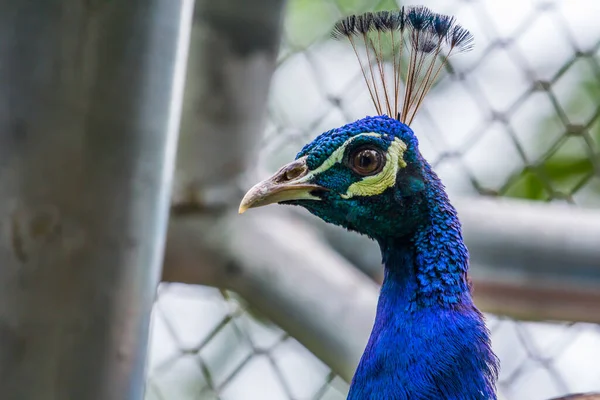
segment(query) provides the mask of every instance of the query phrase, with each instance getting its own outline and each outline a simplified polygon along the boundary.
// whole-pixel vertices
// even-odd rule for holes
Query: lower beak
[[[270,204],[293,200],[320,200],[320,198],[310,193],[316,190],[327,190],[319,185],[306,183],[309,171],[306,162],[306,157],[303,157],[284,166],[272,176],[256,184],[246,193],[241,202],[239,208],[239,214],[243,213],[250,208],[254,208],[264,206]]]

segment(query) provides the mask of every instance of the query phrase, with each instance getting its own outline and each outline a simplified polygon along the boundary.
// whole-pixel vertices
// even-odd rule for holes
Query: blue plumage
[[[381,291],[374,328],[350,389],[349,399],[495,399],[495,382],[497,377],[498,361],[491,350],[489,336],[481,314],[473,304],[467,279],[468,251],[463,242],[459,220],[445,193],[443,185],[419,152],[417,139],[410,128],[396,120],[385,116],[376,116],[363,119],[328,132],[318,137],[298,154],[297,158],[308,156],[307,163],[315,168],[322,164],[336,148],[353,136],[366,132],[381,133],[383,138],[366,137],[362,141],[387,149],[395,136],[408,145],[404,155],[407,166],[399,171],[396,185],[376,196],[346,200],[339,197],[339,193],[344,193],[350,184],[361,178],[340,164],[315,178],[314,182],[331,190],[322,194],[324,201],[295,200],[287,203],[301,205],[325,220],[368,235],[379,242],[385,267],[385,278]]]
[[[298,153],[295,160],[281,168],[276,174],[251,188],[241,202],[240,211],[273,203],[300,205],[325,221],[368,236],[378,242],[382,255],[385,273],[372,332],[350,387],[348,400],[415,400],[436,399],[459,400],[495,400],[499,363],[491,348],[490,338],[482,315],[473,303],[468,277],[469,253],[463,241],[460,222],[440,180],[419,151],[417,138],[409,126],[422,101],[451,54],[469,50],[474,39],[467,30],[455,24],[454,18],[433,13],[423,6],[393,11],[347,17],[335,25],[334,38],[348,38],[360,60],[357,44],[362,40],[372,59],[359,63],[378,115],[365,118],[321,134]],[[386,79],[381,38],[387,34],[391,43],[393,74]],[[405,95],[400,105],[399,96],[401,75],[405,82]],[[404,45],[410,50],[408,62],[402,62]],[[408,65],[405,75],[401,70],[404,64]]]

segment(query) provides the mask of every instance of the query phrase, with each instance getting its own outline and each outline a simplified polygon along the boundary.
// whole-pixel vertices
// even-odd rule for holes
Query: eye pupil
[[[378,151],[371,149],[361,149],[363,150],[356,151],[351,159],[351,166],[354,171],[362,175],[371,175],[376,173],[380,171],[382,166],[382,159],[381,155]]]
[[[367,168],[374,162],[374,158],[372,154],[369,152],[364,152],[360,154],[360,160],[359,164],[361,168]]]

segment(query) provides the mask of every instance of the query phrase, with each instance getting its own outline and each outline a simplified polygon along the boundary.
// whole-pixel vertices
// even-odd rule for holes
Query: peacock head
[[[348,39],[356,53],[366,85],[378,115],[374,117],[367,117],[324,133],[303,148],[294,161],[284,166],[271,177],[257,184],[245,195],[240,206],[240,211],[273,203],[300,205],[324,220],[367,235],[377,240],[403,237],[416,228],[427,215],[428,195],[441,185],[432,175],[429,166],[419,152],[417,138],[409,127],[425,97],[452,54],[469,50],[472,46],[473,37],[467,30],[456,24],[453,17],[437,14],[425,7],[419,6],[346,17],[335,25],[333,37]],[[405,94],[399,103],[401,86]]]
[[[257,184],[246,194],[240,206],[240,213],[250,208],[275,203],[299,205],[326,221],[369,236],[375,239],[405,234],[416,226],[425,213],[425,187],[423,169],[423,159],[419,153],[417,139],[409,127],[395,119],[384,116],[375,116],[362,119],[322,134],[302,149],[294,161],[282,167],[271,177]]]

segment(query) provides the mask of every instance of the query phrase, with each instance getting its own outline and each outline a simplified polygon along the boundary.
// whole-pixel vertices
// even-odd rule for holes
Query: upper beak
[[[259,207],[278,202],[293,200],[320,200],[320,198],[310,193],[315,190],[327,190],[321,186],[307,183],[309,171],[306,162],[306,157],[303,157],[284,166],[272,176],[254,185],[244,196],[239,207],[240,214],[251,208]]]

